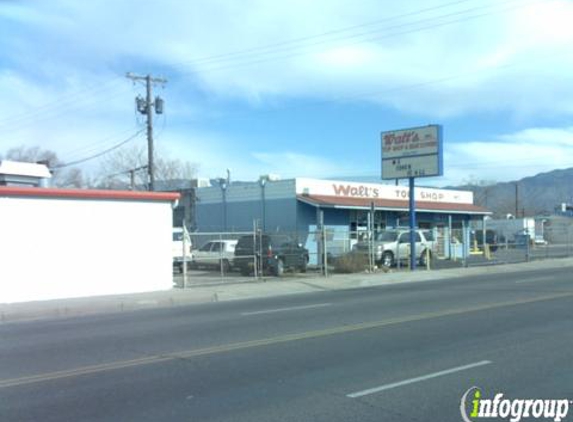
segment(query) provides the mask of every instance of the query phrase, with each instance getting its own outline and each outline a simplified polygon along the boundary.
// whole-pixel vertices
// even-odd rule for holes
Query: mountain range
[[[451,187],[456,189],[469,190],[474,193],[474,203],[493,212],[495,217],[505,217],[508,213],[518,217],[526,216],[526,217],[552,214],[562,203],[573,204],[573,168],[559,169],[514,181],[490,184],[482,182],[472,183]]]

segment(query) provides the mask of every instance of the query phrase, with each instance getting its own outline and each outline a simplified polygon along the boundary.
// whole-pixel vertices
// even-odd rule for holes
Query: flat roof
[[[0,175],[19,176],[23,177],[38,178],[51,178],[52,176],[48,168],[45,164],[41,164],[25,162],[19,162],[7,160],[0,160]]]
[[[297,199],[300,201],[316,207],[346,209],[370,209],[372,202],[377,210],[402,211],[409,211],[409,202],[406,200],[400,200],[346,197],[315,195],[297,195]],[[416,212],[428,212],[448,214],[463,214],[486,215],[493,214],[484,208],[471,204],[447,203],[442,202],[420,201],[416,201]]]
[[[180,198],[180,194],[173,192],[158,192],[136,191],[95,190],[81,189],[70,189],[50,188],[28,187],[4,186],[0,186],[0,197],[29,197],[83,199],[120,200],[160,201],[175,201]]]

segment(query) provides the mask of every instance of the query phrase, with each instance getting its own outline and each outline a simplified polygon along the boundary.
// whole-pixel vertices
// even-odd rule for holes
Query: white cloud
[[[564,128],[532,128],[509,134],[501,135],[492,141],[477,141],[454,143],[446,145],[445,158],[445,175],[443,180],[435,179],[442,184],[458,184],[470,178],[493,181],[509,181],[560,168],[570,168],[573,164],[573,126]]]
[[[236,146],[243,133],[230,140],[215,132],[193,131],[170,123],[212,112],[200,109],[181,93],[190,88],[203,91],[208,98],[249,101],[261,107],[285,98],[309,99],[357,98],[392,107],[410,116],[416,114],[434,118],[508,112],[524,123],[532,116],[573,115],[573,86],[570,82],[573,59],[568,50],[573,40],[573,3],[563,0],[527,4],[519,2],[507,4],[462,2],[452,6],[361,27],[295,43],[283,42],[437,6],[442,2],[392,2],[380,7],[380,1],[368,0],[357,3],[344,0],[271,2],[264,0],[168,1],[142,6],[136,2],[54,0],[50,3],[32,2],[13,7],[0,6],[0,16],[19,28],[0,40],[2,67],[0,71],[0,136],[3,149],[22,144],[45,146],[60,151],[63,158],[72,159],[112,144],[134,127],[133,97],[137,91],[121,76],[125,70],[167,74],[170,80],[165,92],[169,122],[160,142],[183,159],[201,163],[200,174],[211,177],[223,174],[228,165],[238,177],[253,179],[266,172],[279,173],[285,177],[305,175],[320,177],[357,172],[354,168],[326,156],[312,155],[302,147],[280,152],[253,147],[246,150]],[[472,173],[488,179],[509,180],[550,168],[571,166],[572,128],[533,128],[492,139],[447,145],[446,178],[457,183]],[[478,19],[461,19],[486,11],[498,11]],[[458,20],[455,24],[422,30],[426,27]],[[252,49],[275,43],[274,48],[257,50]],[[237,50],[242,54],[213,57]],[[462,11],[482,6],[469,15]]]
[[[277,174],[283,177],[315,177],[319,178],[332,177],[345,171],[345,166],[341,164],[328,159],[327,158],[287,151],[278,153],[258,152],[252,153],[251,155],[260,171],[260,174],[272,173]]]
[[[140,7],[137,2],[80,2],[61,0],[46,6],[35,2],[29,8],[31,17],[40,11],[60,12],[49,30],[48,43],[65,43],[66,48],[56,54],[57,59],[82,60],[81,66],[88,68],[105,64],[115,66],[129,57],[164,65],[166,72],[188,74],[206,90],[217,95],[259,101],[275,97],[336,97],[370,93],[370,99],[406,111],[438,116],[455,115],[478,110],[503,110],[529,113],[539,109],[570,113],[573,109],[573,90],[568,82],[573,60],[565,56],[573,39],[573,28],[567,22],[573,20],[573,4],[564,0],[526,4],[493,2],[482,4],[466,2],[424,12],[419,11],[438,6],[438,2],[416,2],[385,4],[383,12],[378,1],[368,0],[357,4],[341,0],[272,2],[257,0],[247,0],[239,4],[230,0],[182,2],[172,0]],[[332,30],[405,14],[412,14],[343,32]],[[398,87],[428,82],[425,86],[391,92]],[[531,77],[553,82],[548,84],[531,83]],[[563,93],[563,101],[553,102],[556,91]],[[313,39],[307,36],[329,32],[327,36]],[[450,76],[459,76],[449,81],[434,82]],[[276,44],[273,48],[255,50],[268,44]],[[512,63],[522,63],[515,67],[498,68]],[[244,51],[240,54],[220,56],[233,51]],[[302,39],[299,43],[289,43],[284,40]]]

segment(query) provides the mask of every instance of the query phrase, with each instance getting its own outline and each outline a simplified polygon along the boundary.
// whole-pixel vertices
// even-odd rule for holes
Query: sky
[[[230,168],[232,180],[256,180],[260,175],[272,173],[284,178],[309,177],[380,181],[380,132],[429,124],[444,125],[444,175],[418,182],[430,186],[458,185],[470,181],[508,181],[559,168],[573,167],[573,51],[573,0],[406,0],[399,2],[372,0],[250,0],[74,1],[70,0],[32,1],[0,0],[0,153],[21,145],[54,150],[64,162],[84,161],[79,165],[88,174],[102,177],[101,158],[88,159],[121,144],[145,128],[144,118],[135,111],[134,97],[145,94],[145,87],[125,77],[126,72],[164,78],[168,81],[152,88],[165,102],[165,113],[154,117],[156,149],[161,156],[194,163],[203,178],[222,177]],[[120,148],[146,146],[145,133],[140,133]]]

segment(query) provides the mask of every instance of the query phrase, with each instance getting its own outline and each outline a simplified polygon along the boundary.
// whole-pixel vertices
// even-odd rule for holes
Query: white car
[[[183,269],[183,263],[184,261],[188,262],[188,266],[190,266],[193,257],[192,250],[192,242],[188,233],[184,233],[183,228],[173,228],[172,248],[173,266],[175,268],[177,268],[181,273]]]
[[[376,263],[388,267],[395,265],[397,261],[406,261],[408,257],[409,252],[410,230],[391,230],[382,231],[376,234],[374,239],[371,244]],[[415,230],[416,254],[420,265],[426,265],[427,258],[432,258],[435,247],[435,243],[431,230]],[[371,249],[368,240],[356,243],[353,247],[353,252],[366,254]]]
[[[192,267],[209,267],[217,269],[221,269],[225,272],[228,272],[231,268],[234,256],[235,250],[238,240],[231,240],[224,239],[209,241],[197,250],[193,251],[193,256]]]

